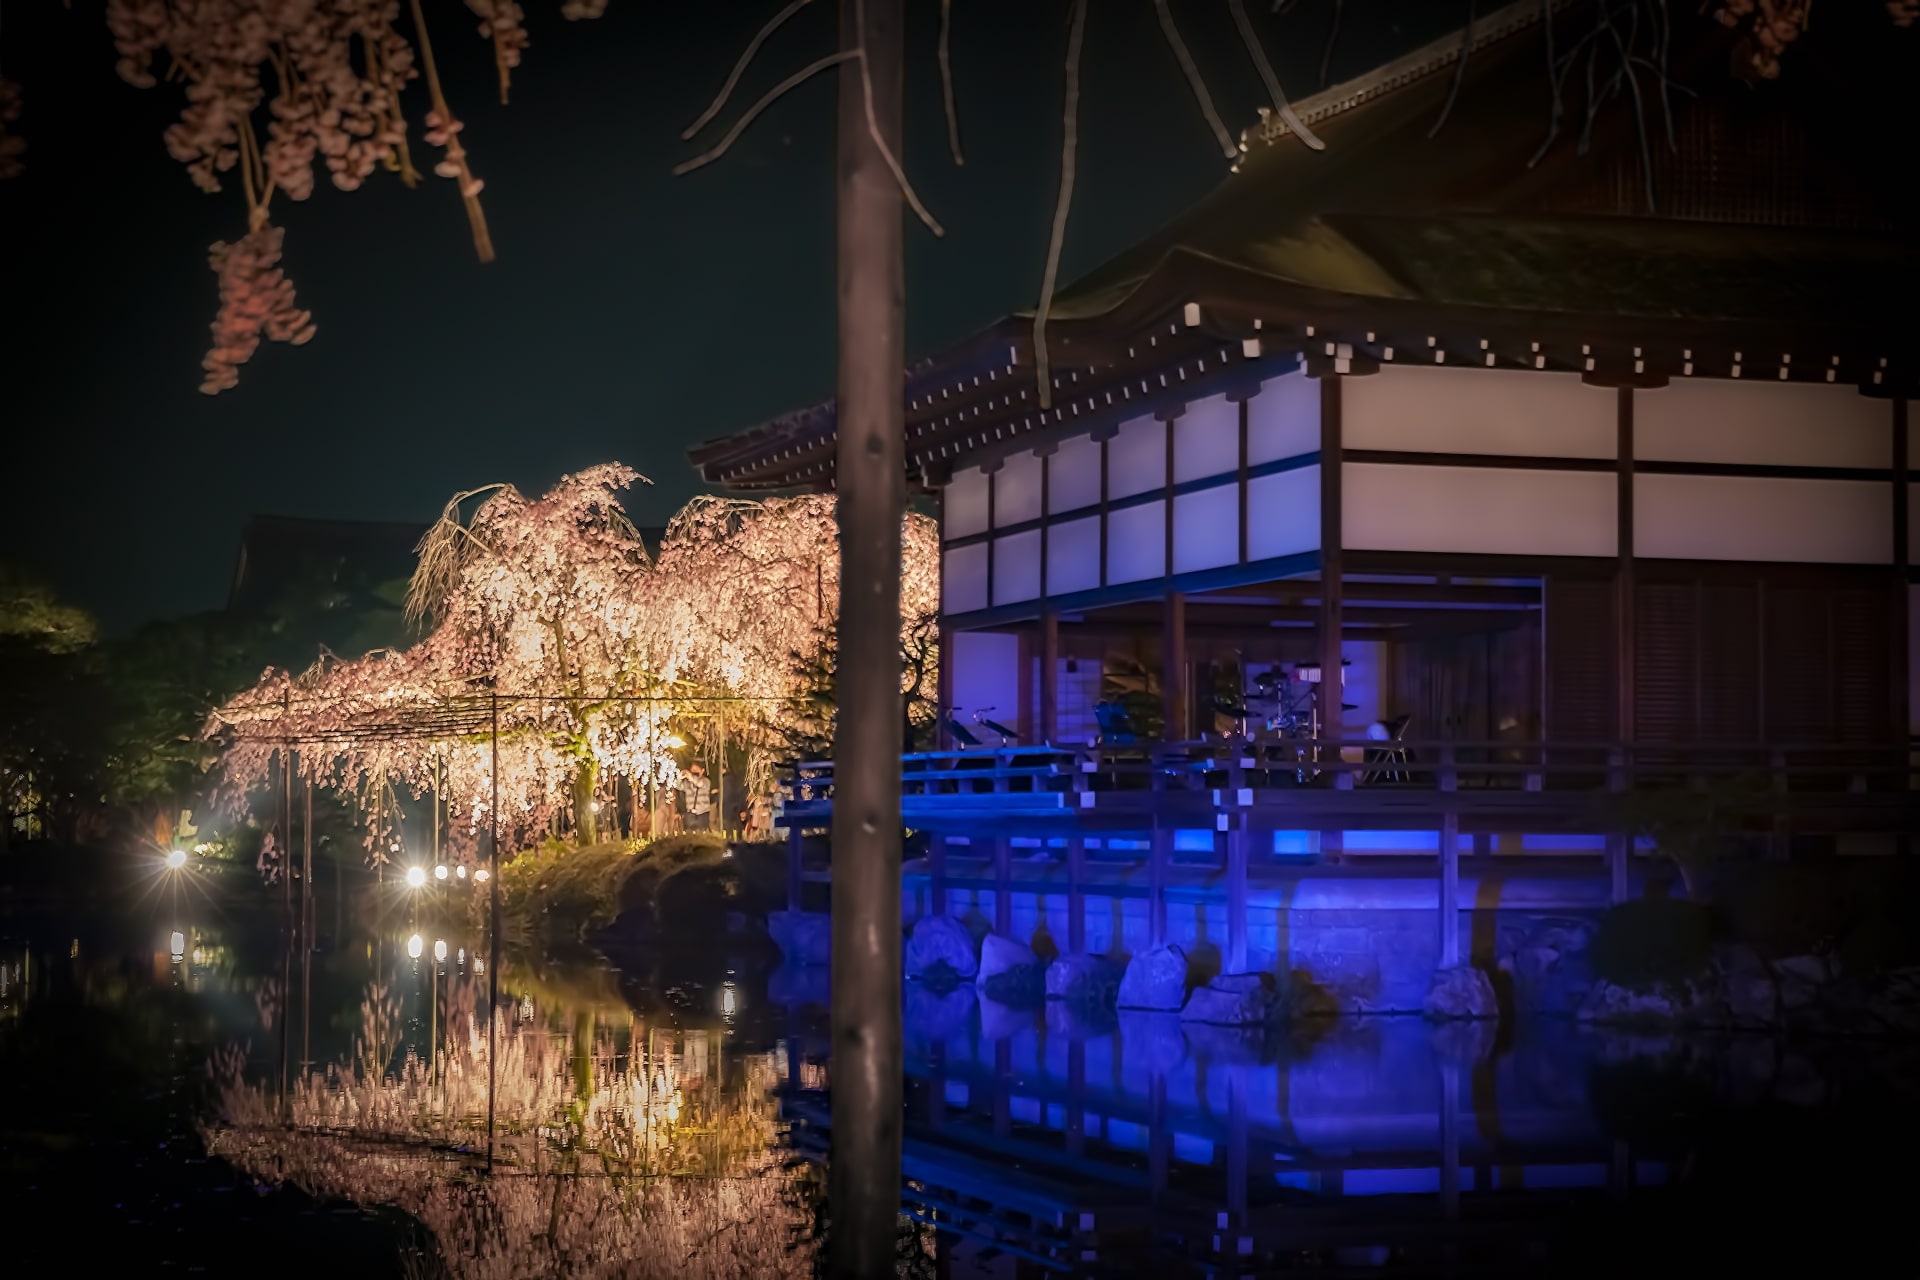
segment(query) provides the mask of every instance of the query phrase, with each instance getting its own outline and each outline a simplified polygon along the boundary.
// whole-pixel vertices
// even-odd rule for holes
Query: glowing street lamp
[[[465,864],[460,864],[455,869],[457,877],[463,880],[468,877],[468,870]]]
[[[417,959],[422,956],[424,949],[424,942],[422,936],[416,933],[408,938],[407,945],[407,951],[410,958]]]
[[[444,962],[448,954],[448,948],[447,943],[443,940],[436,940],[433,947],[433,951],[434,957],[437,962]]]
[[[478,882],[484,883],[490,879],[490,872],[485,868],[479,868],[474,873],[474,879]]]
[[[424,885],[426,877],[425,869],[415,866],[407,869],[405,876],[405,881],[408,888],[417,889]]]
[[[165,860],[165,866],[170,870],[178,870],[184,867],[188,856],[184,850],[176,848],[167,853]]]
[[[170,955],[176,962],[184,957],[186,946],[184,932],[175,930],[170,934]]]
[[[449,873],[448,868],[443,864],[434,866],[434,875],[437,880],[444,881],[448,878]]]

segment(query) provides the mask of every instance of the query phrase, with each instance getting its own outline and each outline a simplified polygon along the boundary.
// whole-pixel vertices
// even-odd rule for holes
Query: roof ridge
[[[1312,124],[1347,112],[1403,86],[1414,83],[1455,64],[1461,56],[1465,25],[1453,32],[1371,70],[1292,104],[1293,113],[1304,123]],[[1539,23],[1544,9],[1557,12],[1571,6],[1576,0],[1514,0],[1502,8],[1473,22],[1474,37],[1467,51],[1469,55]],[[1258,122],[1241,131],[1239,150],[1244,157],[1254,139],[1271,145],[1294,132],[1272,107],[1262,106]],[[1237,172],[1241,162],[1237,160],[1232,168]]]

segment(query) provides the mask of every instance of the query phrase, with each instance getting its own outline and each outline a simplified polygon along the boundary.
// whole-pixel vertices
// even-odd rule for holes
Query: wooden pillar
[[[1440,825],[1438,858],[1439,866],[1438,910],[1440,969],[1453,968],[1461,963],[1459,940],[1459,816],[1453,795],[1457,790],[1457,776],[1451,751],[1444,748],[1438,780],[1446,805]]]
[[[1890,603],[1891,690],[1893,742],[1906,744],[1913,729],[1910,714],[1911,680],[1909,580],[1912,566],[1909,552],[1911,523],[1910,498],[1909,400],[1898,396],[1892,401],[1892,461],[1894,488],[1892,511],[1893,588],[1894,598]],[[1902,789],[1906,786],[1910,771],[1904,767],[1897,773]],[[1901,838],[1903,847],[1911,837],[1903,834]]]
[[[1170,742],[1185,741],[1190,735],[1188,719],[1186,624],[1186,599],[1183,593],[1171,592],[1166,595],[1163,616],[1162,673],[1162,691],[1164,724],[1163,739]]]
[[[803,836],[801,828],[795,822],[788,827],[787,874],[787,910],[797,912],[802,910],[803,896]]]
[[[1320,737],[1333,739],[1341,735],[1343,595],[1343,443],[1340,377],[1329,370],[1320,377],[1320,546],[1321,600],[1318,633],[1318,653],[1321,682],[1319,697],[1321,712]],[[1338,777],[1351,778],[1343,772]]]
[[[930,914],[940,916],[948,915],[947,886],[948,856],[948,845],[946,836],[936,833],[929,836],[929,850],[928,854]]]
[[[1627,901],[1630,897],[1629,860],[1632,849],[1632,835],[1624,829],[1615,829],[1606,833],[1606,861],[1610,890],[1610,902],[1616,905]],[[1617,747],[1610,754],[1608,785],[1610,792],[1618,796],[1626,791],[1628,784],[1625,751]]]
[[[1085,1153],[1085,1042],[1081,1040],[1070,1040],[1067,1049],[1067,1095],[1065,1143],[1068,1154],[1078,1157]]]
[[[1058,677],[1060,658],[1059,617],[1051,608],[1045,608],[1040,618],[1038,714],[1028,741],[1035,744],[1049,742],[1056,732],[1058,723]]]
[[[1150,943],[1154,946],[1165,945],[1167,937],[1167,906],[1166,897],[1168,870],[1172,852],[1173,834],[1170,829],[1156,825],[1152,832],[1149,855],[1148,898],[1148,916]]]
[[[1635,710],[1635,613],[1636,593],[1634,507],[1635,430],[1634,425],[1634,389],[1627,385],[1616,389],[1617,419],[1616,471],[1617,515],[1616,612],[1616,738],[1630,745],[1636,737]]]
[[[1227,946],[1225,960],[1226,972],[1237,974],[1247,972],[1248,917],[1248,868],[1250,839],[1245,817],[1237,814],[1232,818],[1226,841],[1226,912]]]
[[[1439,1126],[1441,1207],[1446,1221],[1456,1221],[1459,1215],[1460,1201],[1459,1067],[1452,1063],[1443,1063],[1440,1068]]]
[[[1086,950],[1086,914],[1085,891],[1086,871],[1085,836],[1076,835],[1069,837],[1067,849],[1068,895],[1068,954],[1080,954]]]
[[[954,655],[953,646],[956,633],[949,627],[943,625],[938,630],[939,662],[936,678],[936,694],[938,705],[936,709],[936,730],[933,743],[934,751],[949,750],[955,746],[948,725],[954,698]]]
[[[1010,838],[1002,836],[995,839],[993,868],[995,901],[995,931],[1003,937],[1010,937],[1012,929],[1012,902],[1011,851]]]

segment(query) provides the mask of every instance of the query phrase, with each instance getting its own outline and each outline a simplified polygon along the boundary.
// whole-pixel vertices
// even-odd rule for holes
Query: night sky
[[[775,3],[614,2],[599,22],[566,23],[555,0],[526,0],[531,41],[507,108],[498,103],[490,48],[463,4],[428,0],[430,31],[483,195],[500,260],[476,263],[454,183],[429,175],[411,192],[382,172],[357,193],[336,192],[322,175],[310,202],[273,204],[288,239],[285,266],[319,329],[306,348],[264,344],[233,390],[211,399],[196,390],[217,294],[205,247],[245,232],[240,192],[202,195],[160,142],[182,102],[178,85],[139,90],[120,82],[98,0],[7,5],[0,69],[25,88],[26,176],[0,186],[0,268],[7,328],[0,358],[6,556],[39,572],[118,631],[148,618],[221,606],[243,521],[251,513],[427,521],[452,491],[502,479],[535,490],[569,469],[619,458],[656,481],[630,503],[639,523],[662,523],[696,488],[684,447],[831,394],[833,369],[831,73],[816,78],[759,119],[721,163],[677,179],[670,166],[703,148],[678,141]],[[934,53],[938,4],[910,2],[907,168],[949,234],[939,242],[916,226],[908,233],[909,351],[921,355],[1034,303],[1057,176],[1067,6],[1057,0],[962,0],[954,5],[953,53],[967,165],[956,170],[947,155]],[[1062,276],[1068,279],[1162,224],[1226,176],[1213,141],[1159,32],[1150,0],[1096,0],[1087,26],[1079,183]],[[1467,6],[1438,0],[1359,0],[1349,5],[1331,73],[1337,81],[1459,25]],[[1230,129],[1252,122],[1263,97],[1223,2],[1174,5]],[[1276,19],[1265,0],[1247,2],[1291,95],[1315,89],[1332,0],[1304,0]],[[710,138],[778,79],[833,48],[833,0],[820,0],[769,42]],[[427,91],[417,80],[407,93],[415,157],[438,155],[418,139]]]

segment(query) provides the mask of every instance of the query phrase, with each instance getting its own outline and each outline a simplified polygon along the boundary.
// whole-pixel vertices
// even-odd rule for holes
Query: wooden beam
[[[1636,736],[1635,713],[1635,616],[1636,579],[1634,549],[1634,461],[1635,455],[1634,388],[1621,385],[1616,392],[1616,442],[1617,544],[1616,575],[1616,687],[1617,695],[1616,729],[1619,740],[1631,744]]]
[[[1322,734],[1338,733],[1342,690],[1343,578],[1341,379],[1337,376],[1320,377],[1320,540],[1321,586],[1318,651],[1322,683]]]
[[[1893,469],[1892,550],[1894,600],[1890,601],[1892,679],[1891,697],[1894,741],[1905,739],[1911,731],[1909,706],[1911,675],[1909,582],[1912,565],[1909,552],[1911,523],[1910,498],[1909,400],[1903,396],[1892,400],[1892,465]]]
[[[1163,622],[1162,667],[1163,737],[1170,741],[1182,741],[1190,735],[1187,720],[1187,629],[1185,596],[1177,592],[1168,594],[1164,601]]]
[[[1040,620],[1038,716],[1028,740],[1036,743],[1050,740],[1058,725],[1058,672],[1060,655],[1059,616],[1049,608],[1042,615]]]

